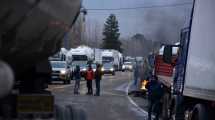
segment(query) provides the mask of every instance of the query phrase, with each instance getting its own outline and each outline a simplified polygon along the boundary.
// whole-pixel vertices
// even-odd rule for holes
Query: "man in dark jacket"
[[[74,71],[75,85],[74,90],[74,94],[79,94],[80,82],[81,79],[80,66],[77,65]]]
[[[163,95],[163,91],[162,84],[158,82],[158,80],[157,76],[153,75],[149,78],[149,82],[146,86],[146,87],[148,90],[148,95],[149,105],[148,116],[148,120],[151,120],[151,114],[153,110],[155,113],[155,120],[159,120],[160,109],[161,107],[161,103],[160,101]]]
[[[100,96],[100,82],[102,78],[102,75],[101,66],[102,65],[98,64],[95,72],[95,78],[96,88],[96,92],[95,96]]]

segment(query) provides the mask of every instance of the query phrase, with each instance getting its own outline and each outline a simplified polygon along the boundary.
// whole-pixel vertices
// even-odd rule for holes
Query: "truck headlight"
[[[125,69],[125,65],[123,65],[122,68]]]
[[[102,68],[101,71],[104,71],[104,68]]]
[[[61,70],[60,73],[62,74],[66,74],[66,70]]]
[[[114,71],[113,67],[112,69],[111,67],[110,71]]]
[[[129,69],[132,69],[132,66],[129,66]]]

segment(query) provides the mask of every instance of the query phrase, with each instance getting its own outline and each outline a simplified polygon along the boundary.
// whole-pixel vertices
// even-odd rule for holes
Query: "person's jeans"
[[[133,83],[136,87],[137,85],[138,79],[138,75],[135,74],[134,77],[134,81]]]
[[[159,116],[161,111],[160,107],[161,109],[161,104],[159,100],[155,101],[150,101],[149,103],[148,116],[148,120],[152,120],[151,117],[152,113],[155,112],[155,120],[159,120]]]
[[[76,80],[75,82],[74,93],[77,94],[79,93],[80,84],[80,80]]]
[[[92,80],[87,80],[87,82],[88,94],[93,94],[92,84]]]
[[[100,93],[100,79],[96,79],[95,81],[96,85],[96,95],[98,95],[99,97]]]

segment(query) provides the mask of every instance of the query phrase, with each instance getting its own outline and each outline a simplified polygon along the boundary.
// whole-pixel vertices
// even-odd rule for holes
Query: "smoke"
[[[129,8],[147,6],[157,6],[168,5],[171,7],[155,7],[143,9],[112,11],[90,11],[86,18],[89,20],[96,20],[100,26],[102,28],[106,19],[109,14],[112,13],[116,14],[119,21],[120,32],[121,34],[121,39],[125,38],[128,40],[121,40],[125,47],[124,50],[130,55],[134,55],[133,50],[139,47],[137,46],[143,47],[148,47],[150,43],[138,44],[135,46],[133,42],[130,38],[138,33],[142,34],[147,41],[145,42],[151,41],[153,42],[153,46],[156,50],[160,48],[160,44],[164,43],[169,44],[173,44],[180,40],[180,32],[182,28],[188,27],[190,19],[191,14],[192,2],[194,0],[125,0],[112,0],[108,0],[104,1],[98,0],[90,1],[92,0],[85,0],[86,8]],[[100,40],[102,37],[102,30],[98,33]],[[176,4],[182,4],[184,3],[189,3],[179,6],[173,6]],[[86,21],[86,26],[89,27],[90,21]],[[93,34],[89,34],[90,38],[94,40]],[[147,49],[152,49],[151,47]],[[126,50],[127,48],[130,50]],[[95,30],[90,30],[93,31]]]
[[[121,41],[123,41],[124,55],[136,57],[137,56],[146,56],[151,52],[153,51],[153,48],[158,48],[158,42],[146,39],[144,35],[139,33],[137,34],[136,34],[129,39],[121,39]]]
[[[133,31],[135,31],[141,34],[132,33],[134,34],[130,36],[134,36],[139,35],[138,39],[131,37],[131,40],[125,42],[130,45],[130,47],[127,45],[125,53],[130,56],[145,56],[149,54],[150,52],[155,51],[155,52],[159,50],[161,44],[173,44],[179,41],[180,39],[180,35],[181,29],[186,28],[184,27],[189,27],[192,5],[192,0],[163,0],[149,1],[145,0],[145,6],[156,5],[171,5],[183,3],[189,3],[182,6],[155,8],[145,9],[136,11],[138,15],[136,16],[138,17],[133,17],[135,23],[131,23],[131,25],[135,25],[135,27]]]
[[[174,43],[179,41],[180,39],[180,32],[184,27],[188,27],[190,19],[191,11],[192,4],[186,4],[188,5],[169,8],[163,8],[146,10],[143,15],[143,21],[142,23],[144,28],[143,29],[143,34],[145,34],[147,39],[151,39],[151,40],[166,44],[174,44]],[[173,2],[174,5],[174,3],[176,4],[178,2]]]

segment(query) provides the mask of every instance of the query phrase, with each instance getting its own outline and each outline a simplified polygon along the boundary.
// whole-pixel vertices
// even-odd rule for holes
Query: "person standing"
[[[103,74],[101,69],[101,65],[99,64],[98,63],[95,73],[95,78],[96,88],[96,92],[95,96],[100,96],[100,82],[102,78],[102,74]]]
[[[89,95],[93,95],[92,82],[92,81],[94,78],[94,72],[91,66],[92,65],[89,65],[88,70],[86,72],[86,78],[88,91],[87,94]]]
[[[133,83],[136,88],[137,88],[137,84],[139,75],[139,65],[137,61],[136,60],[134,67],[134,76],[133,74],[134,78],[134,83]]]
[[[74,94],[79,94],[80,82],[81,79],[80,66],[77,65],[74,71],[75,85],[74,90]]]
[[[148,90],[148,95],[149,105],[148,116],[148,120],[151,120],[151,116],[152,112],[155,112],[155,120],[159,120],[159,117],[161,109],[161,99],[163,95],[163,89],[162,85],[158,80],[157,76],[153,75],[149,78],[149,82],[146,86],[146,87]]]

